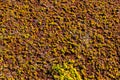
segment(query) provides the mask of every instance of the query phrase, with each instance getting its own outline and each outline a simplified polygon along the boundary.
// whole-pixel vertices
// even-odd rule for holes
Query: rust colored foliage
[[[0,80],[118,80],[120,76],[120,45],[120,0],[0,0]]]

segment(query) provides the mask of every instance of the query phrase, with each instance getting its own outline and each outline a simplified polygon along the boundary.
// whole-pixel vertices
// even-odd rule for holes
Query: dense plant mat
[[[0,80],[119,80],[120,76],[120,18],[120,0],[0,0]]]

